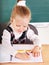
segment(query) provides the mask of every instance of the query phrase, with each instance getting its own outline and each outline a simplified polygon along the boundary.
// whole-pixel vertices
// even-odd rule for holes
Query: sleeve
[[[15,49],[11,46],[11,40],[10,42],[11,37],[10,33],[5,29],[3,32],[2,40],[2,44],[3,50],[8,51],[9,54],[15,56],[16,52],[17,53]]]
[[[32,42],[33,40],[34,46],[38,46],[41,47],[40,40],[39,36],[35,34],[33,30],[29,29],[28,28],[27,37],[27,38],[31,40]]]

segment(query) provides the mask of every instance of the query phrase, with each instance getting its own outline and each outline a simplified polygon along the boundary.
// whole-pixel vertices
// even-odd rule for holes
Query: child
[[[13,8],[10,20],[10,25],[3,31],[2,42],[3,48],[6,52],[7,49],[7,53],[9,50],[9,54],[16,58],[23,59],[24,60],[29,59],[30,55],[29,55],[31,52],[34,57],[38,57],[40,54],[40,46],[39,42],[38,35],[34,34],[34,31],[31,30],[28,25],[31,19],[31,14],[30,9],[26,6],[25,2],[27,1],[23,0],[18,0],[17,5]],[[17,52],[13,46],[13,44],[15,44],[20,43],[18,44],[23,43],[25,42],[23,41],[27,39],[29,39],[30,42],[31,40],[32,44],[34,41],[34,46],[33,44],[34,48],[32,48],[30,52],[27,52],[27,51],[23,53]],[[12,39],[11,37],[12,35]],[[21,45],[20,44],[20,46],[21,46]]]

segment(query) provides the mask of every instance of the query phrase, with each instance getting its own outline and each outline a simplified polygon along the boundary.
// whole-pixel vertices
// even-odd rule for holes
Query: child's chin
[[[20,34],[24,32],[18,31],[16,32]]]

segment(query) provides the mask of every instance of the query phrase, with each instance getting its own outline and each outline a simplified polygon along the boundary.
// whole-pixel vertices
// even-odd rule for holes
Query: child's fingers
[[[26,54],[29,55],[30,55],[30,52],[27,51]]]
[[[25,60],[29,59],[29,55],[26,53],[18,53],[17,55],[16,53],[16,58],[23,59],[21,60]]]
[[[35,57],[39,57],[40,56],[40,52],[35,52],[31,54]]]

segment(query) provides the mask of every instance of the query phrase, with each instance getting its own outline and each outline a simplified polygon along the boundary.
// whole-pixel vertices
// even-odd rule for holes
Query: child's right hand
[[[18,58],[22,60],[28,60],[30,58],[29,53],[28,55],[25,51],[25,53],[17,53],[15,56],[15,58]]]
[[[32,55],[35,57],[39,57],[40,55],[41,48],[37,46],[35,46],[34,49],[31,50]]]

